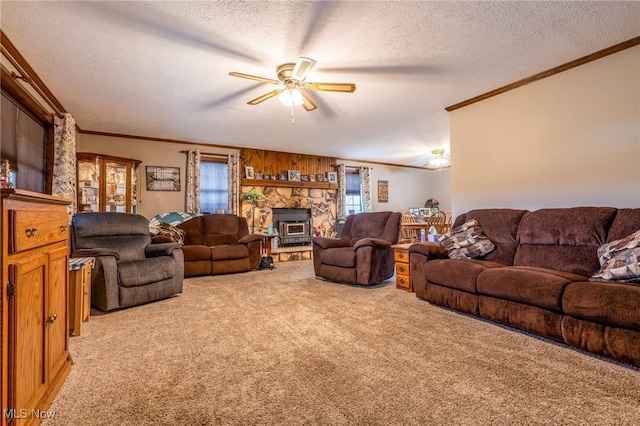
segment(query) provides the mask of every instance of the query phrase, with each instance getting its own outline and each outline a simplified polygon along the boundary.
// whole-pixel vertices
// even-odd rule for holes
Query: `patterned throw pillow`
[[[167,237],[176,242],[184,245],[184,239],[186,235],[185,231],[174,226],[164,222],[159,222],[159,230],[158,235]]]
[[[495,249],[495,245],[485,236],[483,231],[477,220],[472,219],[446,233],[440,241],[448,253],[449,258],[454,259],[471,259],[481,257]]]
[[[597,252],[601,267],[599,271],[590,278],[590,281],[612,281],[633,282],[640,281],[640,230],[624,238],[603,245],[599,247]]]
[[[201,215],[196,213],[190,212],[168,212],[153,216],[149,221],[149,229],[151,235],[156,235],[159,233],[159,229],[160,223],[167,223],[173,226],[176,226],[191,219]]]

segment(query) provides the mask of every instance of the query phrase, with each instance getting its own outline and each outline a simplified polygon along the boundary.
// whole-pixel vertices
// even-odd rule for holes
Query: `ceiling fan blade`
[[[303,106],[306,111],[311,111],[317,109],[317,106],[306,93],[302,92],[300,92],[302,96],[303,100]]]
[[[353,83],[308,83],[303,86],[307,89],[321,91],[342,92],[353,93],[356,89],[356,85]]]
[[[291,75],[291,78],[297,81],[304,81],[308,74],[311,69],[315,65],[316,61],[310,58],[304,57],[300,57],[295,65]]]
[[[278,84],[281,82],[280,81],[252,75],[242,73],[234,72],[230,72],[229,75],[232,76],[249,79],[272,84]]]
[[[281,89],[277,89],[279,90],[274,90],[263,95],[248,102],[247,103],[247,104],[252,105],[256,105],[277,95],[283,90]]]

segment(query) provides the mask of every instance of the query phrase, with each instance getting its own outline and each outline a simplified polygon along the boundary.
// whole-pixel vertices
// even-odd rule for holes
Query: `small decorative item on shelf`
[[[304,182],[309,182],[309,175],[301,175],[300,178],[301,181]]]
[[[315,182],[316,180],[316,176],[312,174],[310,176],[309,174],[309,179],[311,182]]]
[[[300,172],[299,170],[289,170],[288,173],[288,180],[291,181],[301,181],[301,177]]]
[[[278,174],[278,180],[286,181],[287,179],[287,174],[283,173],[279,173],[281,174]]]
[[[327,172],[327,181],[330,183],[337,183],[337,172]]]
[[[277,180],[277,175],[273,174],[275,175],[271,175],[271,180]]]
[[[8,160],[4,160],[2,163],[2,169],[0,172],[0,182],[1,188],[11,188],[11,184],[9,180],[10,168],[10,164]]]
[[[254,179],[254,170],[252,166],[245,166],[245,178],[248,179]]]
[[[255,175],[255,179],[258,180],[262,180],[264,179],[263,174],[259,173],[256,173]]]
[[[438,200],[432,197],[426,201],[424,207],[427,208],[437,208],[439,207],[439,203]]]
[[[325,178],[323,174],[316,174],[316,181],[320,182],[324,182],[325,180]]]

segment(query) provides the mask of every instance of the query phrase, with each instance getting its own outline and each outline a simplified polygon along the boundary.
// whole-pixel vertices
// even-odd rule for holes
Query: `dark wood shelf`
[[[337,190],[338,187],[337,183],[321,182],[311,182],[276,180],[265,180],[245,179],[241,179],[241,186],[261,186],[302,188],[323,189],[330,189]]]

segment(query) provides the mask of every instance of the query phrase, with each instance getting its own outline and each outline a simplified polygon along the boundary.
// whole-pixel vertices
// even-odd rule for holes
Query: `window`
[[[226,162],[218,160],[202,157],[200,165],[200,211],[203,213],[216,213],[221,209],[228,212],[228,166]]]
[[[46,157],[45,147],[47,132],[45,125],[36,120],[12,99],[3,93],[1,101],[1,120],[2,128],[0,158],[9,160],[12,171],[16,172],[15,180],[16,188],[28,190],[41,193],[45,193]]]
[[[345,175],[346,196],[345,205],[345,210],[347,214],[356,214],[362,212],[361,195],[360,189],[361,185],[361,181],[359,173],[351,173],[347,172]]]

